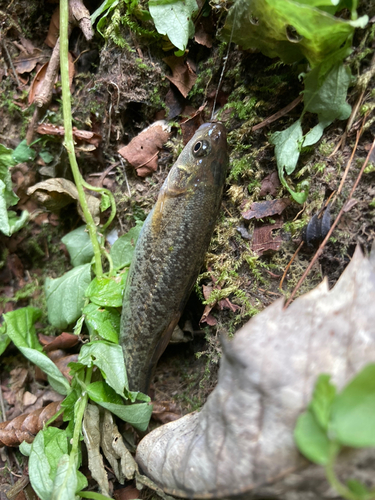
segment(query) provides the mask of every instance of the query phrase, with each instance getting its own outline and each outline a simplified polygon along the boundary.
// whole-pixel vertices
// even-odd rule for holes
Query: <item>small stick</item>
[[[302,101],[304,95],[300,95],[289,104],[283,108],[260,123],[252,127],[251,131],[255,131],[260,129],[267,125],[268,125],[277,120],[289,112],[293,109]]]
[[[337,225],[342,215],[347,204],[350,200],[360,181],[362,175],[368,163],[373,151],[375,147],[375,138],[364,163],[359,173],[350,193],[346,202],[342,207],[339,213],[326,236],[317,251],[307,268],[298,282],[291,295],[285,305],[284,309],[288,307],[303,282],[313,266],[319,257],[322,253],[325,246],[331,236],[334,229]]]
[[[281,279],[280,281],[279,288],[282,289],[283,283],[287,273],[289,269],[295,258],[299,252],[302,247],[304,243],[304,241],[302,240],[299,245],[297,249],[290,260],[285,269]]]

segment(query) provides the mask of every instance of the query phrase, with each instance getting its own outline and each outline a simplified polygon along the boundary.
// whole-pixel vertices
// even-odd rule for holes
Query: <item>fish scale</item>
[[[120,334],[120,342],[123,348],[130,390],[147,393],[158,360],[168,343],[182,313],[198,275],[210,242],[220,207],[228,160],[226,133],[224,126],[219,123],[206,123],[200,127],[185,147],[171,170],[160,191],[155,205],[145,221],[136,245],[132,262],[129,271],[124,295]]]

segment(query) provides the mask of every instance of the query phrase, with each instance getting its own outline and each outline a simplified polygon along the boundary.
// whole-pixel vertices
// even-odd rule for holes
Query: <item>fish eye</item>
[[[192,151],[194,156],[197,157],[203,157],[209,154],[211,150],[211,147],[209,142],[205,140],[198,140],[194,145]]]

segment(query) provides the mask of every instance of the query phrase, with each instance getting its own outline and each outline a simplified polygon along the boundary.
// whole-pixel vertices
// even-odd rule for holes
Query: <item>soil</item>
[[[356,118],[346,134],[346,121],[336,121],[326,129],[321,140],[301,153],[298,170],[288,181],[295,186],[303,180],[309,181],[309,196],[304,204],[286,203],[281,214],[248,220],[242,216],[254,203],[291,198],[277,180],[274,148],[269,141],[270,133],[289,127],[300,115],[303,105],[299,104],[276,120],[257,130],[251,129],[297,99],[303,88],[297,76],[304,69],[297,65],[284,65],[257,52],[243,51],[232,44],[221,81],[227,46],[214,37],[212,49],[191,40],[186,58],[198,79],[186,98],[169,79],[171,71],[163,59],[174,54],[165,41],[131,31],[127,25],[121,25],[106,41],[98,32],[88,43],[76,27],[71,34],[70,49],[76,66],[71,90],[74,127],[100,135],[98,147],[81,141],[77,148],[78,165],[87,183],[108,188],[116,198],[117,216],[111,226],[121,235],[134,226],[136,220],[144,219],[154,204],[160,187],[183,146],[184,138],[180,132],[181,122],[191,119],[202,122],[209,120],[217,90],[216,117],[226,124],[231,161],[220,216],[203,269],[180,326],[190,320],[194,341],[169,346],[160,360],[152,387],[153,400],[168,403],[177,415],[200,408],[215,385],[220,357],[220,335],[232,335],[252,316],[280,297],[288,297],[310,262],[317,248],[314,242],[305,243],[285,274],[282,289],[279,281],[303,238],[312,216],[323,209],[337,189],[353,151],[354,155],[342,191],[330,208],[332,222],[345,202],[373,142],[375,95],[373,81],[369,83]],[[36,160],[17,165],[12,170],[12,178],[19,201],[16,211],[27,209],[32,215],[27,225],[10,237],[0,236],[0,306],[2,314],[29,304],[40,307],[44,313],[37,326],[38,333],[59,334],[48,325],[43,284],[46,277],[58,277],[71,268],[69,256],[60,238],[83,223],[73,203],[52,213],[27,195],[27,189],[40,181],[55,177],[72,179],[61,137],[34,133]],[[13,0],[5,13],[1,10],[0,123],[0,142],[12,150],[26,137],[36,106],[27,102],[35,75],[41,64],[49,59],[51,51],[44,43],[55,4],[40,1]],[[303,283],[298,293],[308,292],[326,277],[332,287],[350,260],[357,244],[369,253],[375,237],[375,158],[373,154],[348,207],[320,257]],[[117,152],[149,125],[160,119],[172,122],[172,138],[160,149],[157,171],[144,179],[138,176]],[[371,68],[374,45],[374,6],[362,6],[372,20],[367,29],[356,34],[349,62],[356,78]],[[15,63],[22,53],[25,38],[44,56],[31,70],[18,74]],[[51,103],[44,110],[43,123],[62,126],[61,89],[57,82]],[[21,362],[12,350],[2,356],[1,382],[4,391],[10,381],[10,371]],[[202,285],[214,288],[218,301],[208,301],[213,307],[207,323],[199,323],[204,310]],[[354,78],[347,101],[354,107],[360,95]],[[210,30],[215,32],[223,23],[220,13],[210,18]],[[306,129],[316,125],[315,116],[309,114],[304,123]],[[5,409],[14,416],[15,401],[9,399]],[[92,13],[101,2],[89,1],[86,5]],[[355,148],[356,136],[362,126],[362,133]],[[46,163],[45,151],[54,159]],[[254,247],[255,237],[264,238]],[[104,222],[109,213],[105,211],[101,217]],[[22,412],[22,404],[18,401],[17,411]],[[28,388],[35,382],[31,376]]]

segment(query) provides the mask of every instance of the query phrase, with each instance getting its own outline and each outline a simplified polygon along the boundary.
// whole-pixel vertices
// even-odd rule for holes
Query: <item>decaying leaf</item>
[[[265,195],[269,194],[273,196],[276,196],[277,192],[280,187],[281,184],[279,180],[278,173],[275,171],[265,177],[261,182],[261,188],[259,194],[260,197],[267,196]]]
[[[168,124],[164,120],[160,120],[151,125],[131,140],[129,144],[121,148],[119,152],[128,162],[131,165],[135,168],[138,176],[143,177],[151,174],[156,171],[157,167],[158,152],[170,137],[170,130]]]
[[[32,53],[23,53],[13,60],[14,66],[18,74],[28,73],[32,71],[38,63],[46,62],[45,61],[47,57],[45,53],[41,50],[35,47]]]
[[[173,55],[165,58],[162,60],[171,68],[172,72],[172,76],[166,76],[178,89],[185,98],[186,98],[191,89],[196,82],[197,76],[195,72],[192,68],[190,64],[181,57],[177,57]]]
[[[269,251],[273,252],[277,251],[280,247],[283,241],[280,234],[274,235],[273,231],[281,228],[283,224],[282,220],[278,220],[273,224],[265,224],[261,226],[257,226],[254,230],[252,238],[251,249],[259,255],[263,255],[264,253]]]
[[[194,413],[156,429],[143,439],[137,449],[137,461],[143,471],[167,493],[188,498],[213,498],[232,497],[237,493],[249,492],[247,498],[319,499],[332,498],[332,491],[325,478],[323,468],[306,462],[299,453],[294,442],[293,431],[297,418],[310,401],[317,377],[322,373],[331,374],[333,383],[340,389],[367,364],[375,361],[375,274],[374,265],[357,249],[351,262],[331,292],[325,280],[315,289],[298,299],[285,311],[281,299],[253,318],[237,333],[232,341],[223,339],[223,356],[220,368],[218,384],[199,413]],[[348,478],[357,467],[361,467],[361,478],[369,488],[375,484],[374,469],[375,449],[349,451],[337,466],[336,472]]]
[[[88,404],[85,411],[82,429],[85,444],[87,449],[88,461],[88,466],[91,472],[92,477],[96,480],[99,486],[100,494],[110,497],[108,477],[104,467],[103,458],[100,452],[99,408],[96,405]]]
[[[45,407],[31,412],[23,414],[11,420],[0,423],[0,447],[6,446],[15,447],[19,446],[21,442],[25,441],[31,444],[39,430],[43,429],[44,424],[59,410],[60,401],[51,403]],[[62,425],[62,416],[54,421],[54,425]]]
[[[284,210],[290,203],[290,199],[284,198],[283,199],[269,200],[261,202],[256,202],[252,203],[250,209],[242,213],[242,217],[247,220],[254,218],[259,219],[277,214],[281,214]]]
[[[121,484],[123,484],[125,479],[133,479],[134,475],[138,470],[137,465],[131,454],[125,445],[122,437],[114,421],[113,416],[108,410],[104,410],[101,419],[101,446],[104,454],[111,466],[116,477]]]
[[[27,193],[29,196],[33,195],[36,199],[50,211],[57,211],[75,201],[78,202],[79,198],[77,189],[74,183],[66,179],[60,178],[54,178],[38,183],[28,189]],[[99,224],[100,204],[100,200],[92,195],[86,194],[86,198],[88,203],[88,207],[93,217],[96,224]],[[84,219],[79,204],[78,205],[78,211],[84,221]]]
[[[73,137],[76,142],[86,142],[94,146],[95,148],[98,147],[102,139],[101,135],[91,131],[79,130],[75,127],[73,127]],[[44,135],[46,134],[64,137],[65,132],[64,127],[60,126],[56,126],[52,124],[46,123],[38,126],[36,130],[39,134]]]
[[[54,11],[51,18],[50,22],[47,36],[45,40],[44,41],[45,44],[51,48],[54,48],[59,37],[59,24],[60,20],[59,11],[59,7],[57,7]]]

